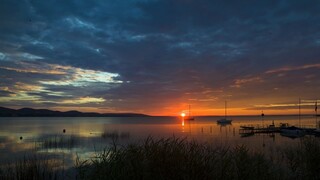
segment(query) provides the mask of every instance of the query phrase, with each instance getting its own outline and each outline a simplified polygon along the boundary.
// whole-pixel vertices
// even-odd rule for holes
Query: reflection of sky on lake
[[[186,121],[183,123],[181,119],[176,117],[137,117],[131,118],[115,117],[78,117],[74,118],[58,117],[30,117],[26,118],[20,117],[4,118],[0,118],[0,162],[7,162],[21,158],[29,153],[36,153],[47,154],[54,158],[63,159],[66,164],[72,166],[77,156],[81,158],[88,158],[93,156],[104,148],[112,144],[112,135],[118,136],[116,143],[121,144],[126,144],[134,142],[141,142],[141,139],[151,136],[156,138],[161,137],[179,137],[198,140],[197,141],[212,143],[217,145],[230,146],[238,144],[244,144],[254,150],[270,151],[274,151],[278,148],[282,148],[299,142],[299,139],[292,139],[284,137],[277,133],[273,134],[256,134],[252,136],[242,137],[239,133],[239,129],[241,125],[270,125],[273,120],[277,127],[280,123],[288,123],[291,125],[299,125],[299,121],[297,116],[266,116],[263,121],[260,117],[232,117],[233,121],[231,125],[220,126],[216,122],[220,117],[199,117],[194,121]],[[301,118],[301,123],[305,126],[314,126],[315,122],[315,118],[310,116]],[[56,144],[49,144],[53,142],[59,142]],[[63,133],[63,129],[66,129],[66,133]],[[102,138],[102,134],[107,135]],[[22,141],[19,137],[23,137]]]

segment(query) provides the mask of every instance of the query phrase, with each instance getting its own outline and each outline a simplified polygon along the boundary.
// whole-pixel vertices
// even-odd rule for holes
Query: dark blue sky
[[[127,0],[75,1],[31,0],[2,0],[0,7],[0,106],[16,108],[26,107],[105,112],[138,112],[150,114],[177,114],[191,103],[195,114],[222,114],[224,106],[224,101],[228,99],[231,114],[257,114],[263,109],[272,113],[291,113],[295,111],[297,101],[300,96],[303,100],[304,112],[310,112],[315,99],[319,98],[320,86],[320,2],[311,0],[220,1],[210,0]]]

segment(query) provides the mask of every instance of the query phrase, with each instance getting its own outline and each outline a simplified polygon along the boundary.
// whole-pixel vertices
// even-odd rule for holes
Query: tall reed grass
[[[33,154],[34,155],[25,155],[23,158],[11,163],[4,164],[0,166],[0,179],[7,180],[52,180],[59,179],[64,176],[63,175],[62,171],[58,169],[60,166],[57,160],[50,158],[47,156],[45,156]]]
[[[38,149],[39,148],[46,149],[70,149],[75,147],[78,143],[78,139],[76,136],[72,135],[68,136],[60,135],[56,135],[41,139],[40,139],[37,144]]]
[[[92,179],[96,180],[103,179],[207,179],[219,179],[224,180],[235,179],[239,180],[246,179],[246,180],[293,179],[320,180],[320,139],[316,138],[303,138],[298,145],[288,147],[277,151],[275,155],[266,154],[248,149],[246,146],[241,145],[233,147],[221,146],[178,138],[177,137],[157,139],[150,137],[140,143],[136,143],[123,146],[119,145],[114,141],[112,145],[94,157],[90,159],[83,160],[77,159],[74,167],[75,173],[68,177],[63,173],[51,159],[37,155],[33,156],[27,156],[23,159],[10,164],[0,166],[0,179],[51,179]]]
[[[101,135],[102,138],[119,139],[117,138],[128,138],[130,137],[130,133],[128,132],[123,132],[119,133],[118,131],[113,131],[109,132],[105,130]]]
[[[80,179],[258,179],[285,179],[283,168],[274,164],[271,160],[266,158],[263,154],[250,151],[246,146],[236,146],[235,148],[225,147],[218,147],[211,144],[205,144],[178,138],[156,139],[149,137],[143,143],[137,144],[133,144],[126,146],[118,146],[115,144],[101,153],[91,160],[79,161],[76,165]]]
[[[259,179],[263,180],[276,179],[301,179],[320,180],[320,140],[315,138],[304,138],[298,146],[292,146],[278,151],[275,158],[266,154],[253,151],[242,145],[233,147],[221,146],[216,146],[212,144],[206,144],[179,138],[156,139],[149,137],[143,143],[124,146],[119,146],[115,144],[90,160],[82,161],[77,161],[76,167],[80,179],[223,179],[237,179],[254,180]]]
[[[287,171],[289,175],[287,176],[291,179],[305,179],[320,180],[320,139],[318,138],[304,138],[300,143],[298,146],[290,147],[286,148],[283,152],[284,160]]]

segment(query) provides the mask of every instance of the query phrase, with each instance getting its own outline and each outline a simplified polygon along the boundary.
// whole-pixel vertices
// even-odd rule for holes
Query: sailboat
[[[303,137],[305,135],[305,131],[301,128],[294,126],[289,126],[291,127],[281,128],[280,131],[280,135],[288,137],[293,138]]]
[[[191,121],[195,120],[195,118],[191,116],[191,109],[190,111],[191,108],[189,104],[188,116],[186,116],[184,120],[188,120]]]
[[[227,103],[225,100],[225,117],[216,121],[218,122],[216,123],[221,124],[231,124],[232,120],[231,119],[227,119]]]
[[[318,117],[317,108],[317,99],[315,105],[315,109],[316,115],[315,113],[316,123],[316,129],[314,130],[314,134],[318,136],[320,136],[320,122],[318,122],[317,117]]]
[[[303,137],[305,135],[305,131],[302,128],[294,126],[289,126],[291,127],[281,127],[280,130],[280,135],[288,137],[293,138]],[[299,97],[299,125],[300,127],[300,123],[301,109],[301,101]]]

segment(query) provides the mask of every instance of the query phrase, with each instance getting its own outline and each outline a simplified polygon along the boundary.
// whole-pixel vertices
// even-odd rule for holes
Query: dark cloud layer
[[[316,1],[285,0],[277,1],[249,1],[167,0],[87,1],[45,1],[27,0],[21,1],[3,0],[0,7],[0,71],[1,75],[0,92],[0,105],[15,107],[21,106],[59,108],[87,107],[91,110],[98,108],[104,108],[116,111],[136,111],[153,114],[173,114],[173,111],[191,104],[199,109],[199,114],[204,113],[215,114],[210,109],[221,108],[225,99],[229,100],[234,108],[253,109],[259,104],[280,103],[296,100],[299,96],[306,99],[317,99],[320,83],[319,79],[320,35],[320,3]],[[283,68],[290,68],[286,71],[267,72]],[[164,112],[169,108],[171,112]]]

